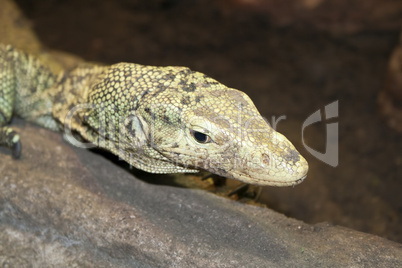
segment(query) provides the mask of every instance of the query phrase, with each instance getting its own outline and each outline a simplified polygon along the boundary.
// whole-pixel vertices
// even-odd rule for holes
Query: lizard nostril
[[[262,161],[264,165],[269,166],[270,162],[270,158],[268,154],[263,153],[262,156]]]

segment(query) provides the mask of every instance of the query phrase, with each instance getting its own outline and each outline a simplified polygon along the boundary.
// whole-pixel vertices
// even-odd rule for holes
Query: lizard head
[[[244,93],[235,89],[231,89],[201,73],[195,72],[183,67],[160,67],[160,76],[154,83],[154,88],[148,92],[139,103],[140,116],[146,137],[154,155],[158,153],[160,161],[176,166],[182,170],[190,171],[200,169],[206,170],[212,173],[251,184],[281,186],[295,185],[301,182],[306,176],[308,169],[308,164],[291,143],[281,134],[275,131],[262,117],[249,97]]]

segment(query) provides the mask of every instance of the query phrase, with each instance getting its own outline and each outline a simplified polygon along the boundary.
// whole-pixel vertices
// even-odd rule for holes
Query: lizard
[[[299,183],[307,177],[308,163],[287,138],[272,128],[259,112],[250,98],[243,92],[226,86],[204,74],[185,67],[167,66],[150,66],[124,62],[111,65],[102,65],[91,63],[82,63],[72,69],[55,74],[36,57],[8,45],[0,44],[0,145],[10,148],[15,159],[19,158],[22,150],[20,136],[8,124],[14,115],[49,129],[66,133],[68,139],[83,147],[94,146],[109,151],[136,168],[153,173],[191,173],[205,170],[217,175],[238,180],[247,184],[279,186],[291,186]]]

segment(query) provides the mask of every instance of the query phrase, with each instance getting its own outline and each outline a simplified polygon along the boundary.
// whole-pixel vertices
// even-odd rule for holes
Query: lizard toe
[[[12,149],[12,157],[15,159],[19,159],[21,155],[21,150],[22,148],[20,140],[17,141],[17,142],[13,144]]]

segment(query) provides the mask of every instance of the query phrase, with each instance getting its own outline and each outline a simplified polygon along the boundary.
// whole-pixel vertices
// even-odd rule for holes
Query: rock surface
[[[225,4],[224,6],[229,10],[236,8],[253,10],[269,16],[273,24],[281,27],[306,28],[315,28],[316,30],[329,32],[336,35],[353,34],[364,31],[371,30],[381,31],[388,30],[399,29],[402,22],[401,12],[402,10],[402,2],[391,0],[354,0],[353,2],[346,0],[282,0],[279,2],[275,0],[256,0],[252,1],[246,0],[222,0]]]
[[[85,267],[282,267],[402,267],[402,246],[379,237],[325,224],[309,225],[289,218],[265,208],[242,204],[216,196],[204,191],[146,184],[129,173],[101,156],[89,151],[72,147],[64,142],[61,135],[29,124],[16,119],[15,127],[21,133],[23,144],[23,158],[17,161],[13,160],[6,149],[0,149],[0,265],[12,267],[49,267],[53,266]]]
[[[390,58],[388,69],[387,79],[385,85],[383,89],[380,93],[378,98],[381,112],[386,118],[388,125],[392,128],[396,130],[400,133],[402,133],[402,31],[399,45],[395,48]]]

